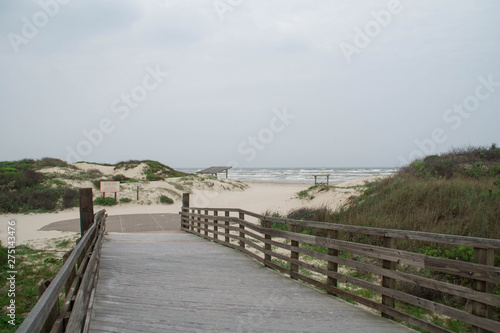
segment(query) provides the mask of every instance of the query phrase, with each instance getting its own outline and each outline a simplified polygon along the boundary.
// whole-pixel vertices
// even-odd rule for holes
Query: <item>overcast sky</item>
[[[37,1],[1,0],[0,8],[0,161],[51,156],[71,161],[80,160],[111,163],[132,159],[155,159],[174,167],[206,167],[214,165],[230,165],[246,167],[394,167],[419,156],[443,152],[454,146],[500,144],[500,1],[447,1],[425,0],[420,1],[210,0],[47,0]]]

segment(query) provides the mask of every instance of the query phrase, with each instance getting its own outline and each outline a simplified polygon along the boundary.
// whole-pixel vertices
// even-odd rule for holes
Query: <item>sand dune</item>
[[[360,189],[351,187],[358,185],[362,185],[369,180],[374,180],[374,176],[369,178],[362,178],[340,184],[334,189],[317,193],[312,200],[302,200],[297,198],[297,192],[310,188],[311,184],[265,183],[235,183],[240,187],[234,187],[231,182],[220,180],[211,180],[214,184],[210,188],[207,184],[208,180],[191,180],[191,207],[234,208],[239,208],[263,214],[267,211],[285,213],[291,210],[303,207],[317,207],[326,206],[332,209],[336,209],[344,205],[350,196],[358,194]],[[74,208],[56,213],[36,214],[8,214],[0,215],[0,239],[4,245],[7,240],[7,221],[16,220],[16,232],[17,244],[38,243],[45,239],[67,236],[74,236],[75,233],[52,231],[40,231],[42,227],[51,223],[65,220],[79,218],[79,208]],[[93,207],[95,211],[105,208],[109,214],[116,215],[146,213],[179,213],[181,206],[181,198],[176,196],[174,204],[170,205],[161,204],[155,199],[168,188],[174,188],[174,184],[186,184],[181,178],[172,178],[167,181],[155,182],[150,182],[141,189],[143,198],[140,205],[137,201],[110,207]],[[131,197],[135,200],[135,188],[132,184],[125,186],[119,197]],[[79,167],[88,168],[94,168],[97,166],[91,164],[87,165],[78,164]],[[99,166],[103,173],[112,171]],[[94,191],[96,196],[99,195],[98,191]]]

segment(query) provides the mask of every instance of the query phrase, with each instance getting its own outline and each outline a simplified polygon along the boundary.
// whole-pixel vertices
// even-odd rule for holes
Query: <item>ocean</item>
[[[229,169],[229,179],[237,181],[264,182],[297,183],[314,184],[314,174],[330,174],[329,180],[331,184],[337,184],[354,179],[358,178],[374,176],[392,175],[399,169],[395,168],[236,168],[234,169]],[[180,171],[192,173],[202,170],[202,168],[179,168]],[[225,178],[225,174],[220,173],[218,178]],[[322,177],[317,180],[323,182],[326,178]]]

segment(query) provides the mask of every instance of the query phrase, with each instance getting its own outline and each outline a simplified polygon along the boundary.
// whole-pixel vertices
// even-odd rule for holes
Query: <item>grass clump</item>
[[[169,197],[165,195],[160,195],[160,202],[166,204],[173,204],[174,202],[174,200]]]
[[[310,200],[314,199],[315,195],[319,193],[324,191],[328,191],[335,188],[335,186],[327,185],[314,185],[305,190],[299,191],[296,195],[298,199],[305,200]]]
[[[79,193],[76,189],[70,188],[66,188],[64,191],[62,199],[63,199],[62,203],[62,207],[65,209],[66,208],[70,208],[79,206]]]
[[[500,164],[500,149],[493,147],[489,149],[482,147],[470,148],[456,149],[439,156],[434,155],[412,163],[398,172],[395,176],[369,184],[362,195],[352,200],[349,206],[337,212],[332,212],[326,221],[385,228],[400,229],[489,238],[500,238],[500,225],[497,220],[500,215],[500,176],[498,168]]]
[[[490,148],[482,147],[470,147],[458,149],[439,155],[433,155],[416,161],[401,169],[394,176],[366,184],[366,188],[362,194],[357,197],[352,197],[347,205],[338,210],[302,208],[288,213],[286,217],[292,219],[328,222],[391,229],[395,229],[486,238],[500,239],[500,150],[494,144]],[[469,262],[473,261],[474,249],[470,247],[439,244],[429,242],[398,240],[398,249],[438,257]],[[398,281],[397,289],[412,295],[466,311],[470,305],[465,299],[442,292],[425,288],[414,284]],[[424,319],[456,332],[470,332],[470,325],[450,318],[444,318],[421,308],[398,302],[397,309]],[[402,265],[398,269],[407,273],[463,286],[470,287],[473,280],[439,272]],[[382,245],[381,237],[354,234],[340,230],[338,238],[365,244]],[[367,263],[374,258],[356,256],[351,253],[339,251],[339,257]],[[372,293],[345,283],[346,288],[351,292],[370,298]],[[349,275],[368,281],[374,278],[366,271],[352,271]],[[302,228],[302,233],[326,236],[326,232],[317,231],[312,228]],[[288,226],[278,223],[273,223],[273,228],[282,230]],[[327,249],[309,245],[314,251],[323,252]],[[500,308],[495,308],[495,321],[500,317]],[[500,254],[495,256],[495,266],[500,265]],[[496,285],[494,292],[500,295],[500,287]]]
[[[0,313],[0,332],[15,332],[24,319],[34,306],[38,300],[38,289],[40,284],[44,281],[51,278],[56,275],[63,265],[62,260],[50,251],[40,251],[23,245],[16,247],[16,291],[15,295],[16,307],[16,317],[14,326],[9,323],[10,319],[8,315],[6,307],[10,302],[10,297],[8,296],[9,282],[7,279],[9,277],[7,263],[0,259],[0,305],[2,310]],[[0,258],[5,257],[1,253],[5,253],[6,249],[2,248],[0,251]]]
[[[66,208],[73,207],[74,203],[69,197],[73,193],[70,186],[64,182],[56,179],[52,179],[44,174],[36,171],[45,167],[64,166],[68,163],[57,159],[48,158],[44,158],[40,160],[33,160],[27,159],[18,161],[6,162],[0,162],[0,213],[48,212],[61,208]]]
[[[98,197],[93,201],[94,205],[103,206],[113,206],[118,204],[118,203],[114,198],[108,197],[104,198],[102,197]]]
[[[120,198],[119,201],[121,203],[128,203],[132,202],[132,199],[128,198]]]
[[[176,170],[157,161],[147,160],[130,160],[126,161],[120,162],[115,165],[115,170],[123,169],[126,170],[135,168],[141,164],[146,164],[146,168],[144,171],[146,175],[146,180],[151,181],[164,180],[165,178],[178,177],[182,177],[190,174]]]

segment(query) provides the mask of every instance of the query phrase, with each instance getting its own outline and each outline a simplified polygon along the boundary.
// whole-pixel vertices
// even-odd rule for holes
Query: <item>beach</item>
[[[292,210],[304,207],[316,208],[324,206],[333,209],[337,209],[346,203],[349,197],[359,194],[362,187],[355,187],[382,177],[380,175],[352,180],[338,184],[334,188],[315,194],[313,199],[298,199],[297,193],[310,188],[313,184],[265,182],[238,182],[244,189],[227,190],[219,186],[215,186],[209,189],[194,185],[190,197],[190,207],[231,208],[238,208],[261,214],[278,212],[284,214]],[[16,221],[16,245],[23,245],[28,244],[35,247],[42,247],[45,240],[63,237],[73,237],[77,234],[73,232],[51,231],[42,231],[43,227],[55,222],[79,218],[79,208],[73,208],[54,213],[6,214],[0,215],[0,239],[3,245],[7,243],[7,227],[9,221]],[[94,206],[94,212],[105,208],[108,215],[150,214],[157,213],[179,213],[181,206],[181,199],[176,197],[174,204],[168,205],[150,201],[142,204],[130,203],[104,207],[100,206]],[[155,197],[162,191],[162,182],[151,182],[148,186],[148,197]],[[131,193],[120,193],[119,196],[131,196]],[[170,183],[177,179],[169,179]]]

